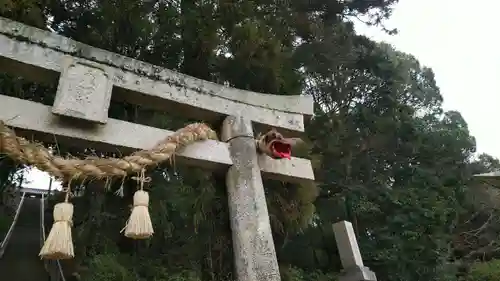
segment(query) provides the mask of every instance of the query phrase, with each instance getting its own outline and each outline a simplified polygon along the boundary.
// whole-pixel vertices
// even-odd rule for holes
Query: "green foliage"
[[[42,27],[48,25],[56,32],[85,43],[215,82],[249,90],[278,94],[308,94],[315,100],[315,117],[307,121],[306,144],[297,153],[313,162],[317,182],[306,187],[266,180],[266,197],[283,281],[334,280],[341,267],[331,227],[332,223],[345,219],[353,223],[366,264],[375,271],[379,280],[404,281],[432,280],[452,281],[467,273],[470,264],[479,259],[489,260],[500,257],[496,250],[499,244],[500,224],[498,212],[491,204],[476,205],[470,198],[471,175],[500,168],[499,160],[484,154],[474,160],[475,142],[459,112],[445,112],[442,107],[443,100],[432,70],[421,65],[415,57],[398,51],[389,45],[376,43],[355,33],[348,17],[371,14],[371,24],[381,26],[396,0],[372,1],[359,0],[345,1],[316,0],[312,1],[201,1],[195,0],[165,1],[101,0],[93,1],[47,0],[42,7],[32,0],[8,1],[0,9],[1,15]],[[82,273],[84,280],[196,280],[211,281],[234,280],[232,247],[224,179],[202,170],[172,165],[161,167],[152,172],[150,211],[156,234],[149,241],[131,241],[118,233],[128,219],[135,182],[125,182],[125,198],[119,198],[89,183],[82,197],[75,200],[74,234],[77,254],[75,269],[87,267]],[[173,130],[190,121],[162,112],[113,101],[110,110],[111,117]],[[1,76],[0,89],[10,95],[52,105],[55,86],[43,87],[13,76]],[[0,176],[5,183],[9,180],[10,170],[0,168]],[[61,153],[84,154],[69,147],[59,147]],[[480,263],[473,266],[472,272],[485,265]],[[110,191],[118,189],[120,183],[116,183]]]
[[[43,8],[50,0],[3,0],[0,6],[0,13],[2,16],[23,22],[27,24],[35,26],[39,28],[45,29],[46,17],[44,13]]]
[[[288,266],[286,267],[281,267],[280,270],[281,277],[283,281],[334,281],[338,280],[336,274],[328,273],[323,273],[320,271],[306,271],[296,267]]]
[[[469,281],[496,281],[500,280],[500,260],[490,260],[492,261],[481,263],[476,263],[472,265],[469,275],[466,280]]]
[[[199,274],[193,271],[185,270],[179,273],[175,273],[161,272],[161,274],[156,273],[158,274],[153,278],[155,279],[148,279],[146,280],[165,281],[199,281],[203,280],[199,277]],[[154,270],[158,270],[155,267]]]
[[[133,271],[126,267],[119,261],[117,256],[110,254],[103,254],[94,256],[89,260],[89,267],[86,275],[84,275],[82,280],[89,281],[109,281],[113,280],[122,281],[135,280],[137,279]]]

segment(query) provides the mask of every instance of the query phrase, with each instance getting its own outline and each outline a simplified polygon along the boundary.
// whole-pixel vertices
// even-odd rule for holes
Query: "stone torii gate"
[[[112,98],[129,102],[147,108],[176,113],[188,117],[214,123],[224,120],[221,132],[222,141],[207,140],[190,145],[177,154],[177,159],[187,164],[214,170],[227,171],[227,185],[236,270],[238,281],[276,281],[280,278],[261,176],[288,182],[313,181],[314,176],[310,161],[305,159],[277,160],[257,153],[254,138],[254,129],[261,130],[275,127],[288,136],[304,132],[304,118],[313,115],[313,98],[302,96],[282,96],[263,94],[226,87],[86,45],[58,35],[0,17],[0,70],[41,83],[59,80],[54,104],[49,106],[26,100],[0,95],[0,119],[24,135],[51,140],[55,134],[59,142],[82,147],[94,146],[104,150],[114,151],[118,148],[124,150],[147,149],[174,132],[109,118],[108,109]]]

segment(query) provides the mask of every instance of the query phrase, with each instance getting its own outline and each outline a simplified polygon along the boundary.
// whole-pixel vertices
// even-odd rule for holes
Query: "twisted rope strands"
[[[190,144],[197,141],[211,139],[217,139],[216,133],[209,127],[205,124],[199,123],[193,123],[177,131],[172,135],[166,138],[150,150],[143,150],[137,151],[128,156],[121,158],[109,158],[89,157],[85,159],[68,158],[52,155],[47,148],[40,144],[30,142],[24,138],[16,136],[15,132],[6,126],[4,122],[0,121],[0,152],[5,154],[14,160],[27,165],[33,165],[39,169],[45,171],[59,179],[94,178],[124,177],[128,174],[137,174],[144,168],[148,166],[153,166],[165,161],[174,155],[177,150]]]

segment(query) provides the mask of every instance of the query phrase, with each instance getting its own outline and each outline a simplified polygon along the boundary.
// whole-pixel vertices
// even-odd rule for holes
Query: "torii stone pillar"
[[[229,210],[233,241],[233,247],[237,277],[237,281],[280,281],[280,276],[270,224],[269,217],[263,185],[257,155],[256,144],[253,132],[251,120],[238,116],[228,116],[223,123],[222,136],[222,141],[228,141],[230,153],[233,164],[228,170],[226,180],[228,196]]]

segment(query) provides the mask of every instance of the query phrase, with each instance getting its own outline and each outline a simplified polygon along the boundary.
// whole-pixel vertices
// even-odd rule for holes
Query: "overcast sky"
[[[391,36],[384,33],[377,28],[369,28],[362,24],[356,24],[357,31],[377,41],[384,41],[393,45],[398,50],[412,54],[424,65],[432,68],[435,72],[438,85],[444,98],[444,106],[446,110],[459,110],[467,122],[472,135],[476,137],[478,152],[486,152],[500,159],[500,130],[495,127],[495,122],[500,119],[500,111],[495,109],[500,108],[500,42],[498,16],[500,8],[500,0],[401,0],[395,7],[392,17],[385,24],[391,28],[398,28],[399,34]],[[46,189],[49,184],[49,179],[44,172],[34,171],[28,175],[29,187]],[[59,188],[60,184],[56,183],[54,187]]]
[[[357,24],[357,31],[377,41],[384,41],[391,44],[401,51],[412,54],[424,65],[432,68],[436,75],[436,80],[444,100],[444,106],[446,110],[458,110],[468,123],[471,134],[476,137],[478,152],[486,152],[500,159],[500,132],[495,125],[496,120],[500,121],[500,53],[500,38],[498,14],[500,10],[500,0],[400,0],[395,7],[392,17],[387,22],[387,27],[398,28],[399,34],[391,36],[387,35],[375,28],[368,28],[362,24]]]

